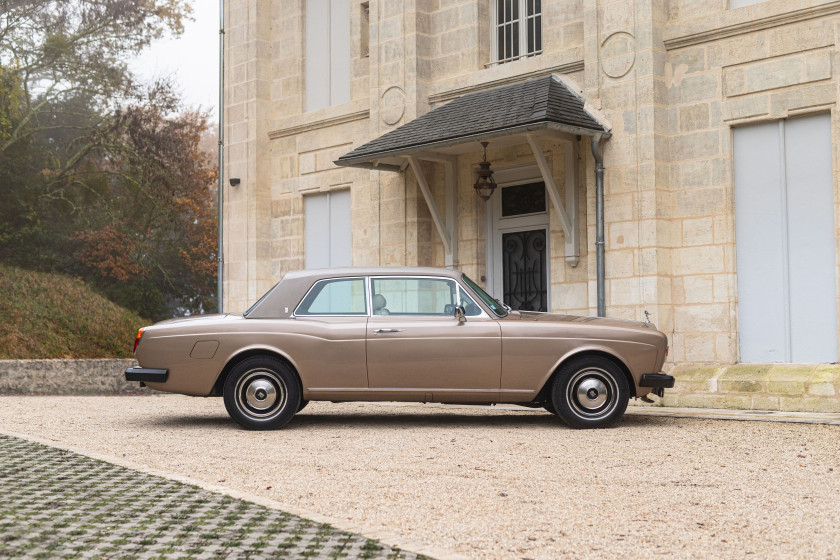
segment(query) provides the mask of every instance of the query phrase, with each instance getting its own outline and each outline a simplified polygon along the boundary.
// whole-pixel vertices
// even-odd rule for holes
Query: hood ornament
[[[646,310],[644,310],[645,319],[644,324],[647,327],[649,327],[651,323],[650,320],[650,313]]]

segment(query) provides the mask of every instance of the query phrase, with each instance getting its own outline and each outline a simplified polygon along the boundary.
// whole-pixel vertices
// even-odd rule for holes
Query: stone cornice
[[[775,27],[799,22],[840,13],[840,0],[836,0],[822,4],[742,21],[722,26],[718,15],[704,18],[699,22],[695,21],[685,24],[678,24],[665,35],[664,44],[666,50],[676,49],[727,38]]]
[[[565,74],[582,71],[584,70],[584,60],[579,60],[548,68],[541,69],[525,73],[485,82],[445,91],[433,94],[428,97],[428,101],[432,105],[449,101],[458,97],[475,92],[524,81],[545,76],[556,73]]]
[[[270,139],[277,139],[295,135],[337,125],[365,119],[369,118],[370,114],[369,109],[336,116],[307,123],[287,127],[271,131],[267,134]]]

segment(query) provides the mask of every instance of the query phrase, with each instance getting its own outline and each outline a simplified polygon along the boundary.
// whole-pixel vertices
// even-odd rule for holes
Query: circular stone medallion
[[[619,78],[624,76],[631,70],[635,60],[635,41],[632,35],[626,32],[616,32],[609,36],[603,43],[601,49],[601,63],[602,71],[608,76],[614,78]]]
[[[380,102],[380,115],[384,123],[388,125],[394,125],[398,123],[404,114],[405,108],[405,92],[398,86],[392,86],[383,93]]]

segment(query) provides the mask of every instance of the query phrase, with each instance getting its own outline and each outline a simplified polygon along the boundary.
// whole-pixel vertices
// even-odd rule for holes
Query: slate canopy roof
[[[335,165],[375,168],[378,160],[410,153],[421,149],[463,143],[468,141],[545,128],[555,128],[568,133],[590,136],[608,135],[609,130],[585,109],[584,100],[556,76],[551,75],[537,79],[464,95],[356,148],[335,161]]]

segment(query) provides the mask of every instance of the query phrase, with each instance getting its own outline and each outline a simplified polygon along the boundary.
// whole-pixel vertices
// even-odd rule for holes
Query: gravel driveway
[[[299,508],[452,550],[472,558],[745,558],[840,558],[840,426],[626,416],[613,430],[571,431],[548,413],[527,410],[447,409],[440,406],[312,403],[281,432],[246,432],[228,419],[220,400],[161,395],[157,397],[0,397],[1,429],[24,434],[260,496]]]

